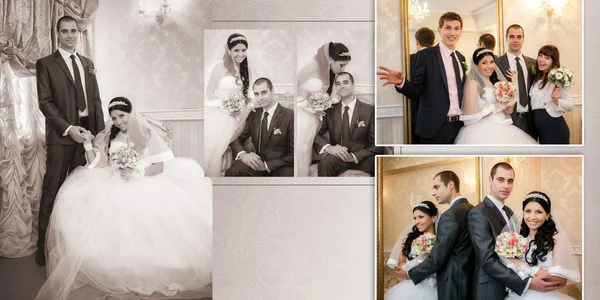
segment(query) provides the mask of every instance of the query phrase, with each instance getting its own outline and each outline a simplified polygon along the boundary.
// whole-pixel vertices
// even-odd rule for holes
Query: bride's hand
[[[517,83],[518,81],[518,72],[515,70],[510,69],[508,70],[507,71],[507,75],[512,83]]]
[[[90,131],[86,131],[84,134],[84,136],[86,140],[87,141],[91,142],[94,138],[94,136]]]

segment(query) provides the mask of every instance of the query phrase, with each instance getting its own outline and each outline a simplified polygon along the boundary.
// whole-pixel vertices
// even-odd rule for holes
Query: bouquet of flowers
[[[494,84],[495,92],[498,102],[503,103],[509,103],[512,101],[516,99],[518,91],[517,92],[517,87],[512,83],[508,81],[499,81]]]
[[[312,114],[317,114],[322,118],[325,114],[326,110],[332,107],[332,100],[330,96],[325,92],[319,91],[320,92],[311,93],[308,99],[305,99],[301,97],[298,99],[300,103],[300,107],[301,107],[308,112]]]
[[[246,105],[245,98],[242,94],[234,93],[230,93],[223,101],[221,108],[227,112],[228,114],[233,116],[239,114],[243,107]]]
[[[412,241],[411,248],[418,255],[430,253],[432,249],[436,239],[436,236],[430,233],[424,233]]]
[[[129,147],[122,147],[110,155],[110,160],[112,164],[117,170],[121,172],[121,177],[129,177],[124,171],[129,170],[135,173],[136,163],[138,162],[139,156],[136,151]]]
[[[548,77],[548,81],[555,84],[556,85],[562,87],[560,88],[570,87],[573,81],[573,73],[569,70],[565,68],[556,68],[549,71]]]
[[[515,232],[504,232],[496,238],[496,247],[495,251],[501,256],[507,258],[522,258],[525,254],[528,248],[527,243],[527,239]]]

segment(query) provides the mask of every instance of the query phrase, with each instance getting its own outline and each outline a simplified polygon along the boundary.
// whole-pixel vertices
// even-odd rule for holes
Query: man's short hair
[[[57,32],[61,30],[60,29],[61,22],[75,22],[78,28],[78,24],[77,22],[73,17],[65,15],[66,16],[61,17],[57,22],[56,26]]]
[[[455,191],[458,193],[460,192],[460,181],[459,177],[452,171],[447,170],[440,172],[433,177],[435,178],[439,176],[441,181],[443,182],[446,187],[450,181],[454,182]]]
[[[254,88],[257,84],[266,83],[270,91],[273,91],[273,86],[271,80],[265,77],[260,77],[262,78],[258,78],[254,83],[253,86]]]

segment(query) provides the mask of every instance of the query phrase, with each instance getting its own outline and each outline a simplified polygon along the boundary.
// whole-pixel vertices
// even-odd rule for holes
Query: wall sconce
[[[504,157],[504,162],[511,164],[517,165],[521,165],[526,164],[529,162],[529,157],[517,156],[519,157],[506,156],[508,157]]]
[[[541,0],[539,6],[539,7],[543,9],[547,16],[552,19],[556,19],[567,6],[569,4],[569,0]]]
[[[411,26],[415,23],[413,22],[419,23],[423,22],[426,17],[429,16],[429,11],[427,3],[423,3],[423,5],[420,5],[419,0],[410,0],[409,5],[409,25]]]
[[[139,0],[138,8],[135,12],[139,22],[145,25],[154,25],[154,27],[159,28],[164,22],[167,16],[167,13],[170,11],[171,7],[167,0],[163,0],[160,5],[159,9],[153,14],[149,13],[144,4],[144,0]],[[148,15],[154,15],[154,22],[148,23]]]

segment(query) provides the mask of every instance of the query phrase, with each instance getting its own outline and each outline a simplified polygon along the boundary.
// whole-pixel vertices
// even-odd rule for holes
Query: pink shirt
[[[460,109],[458,88],[464,88],[462,87],[457,87],[454,69],[451,55],[453,51],[446,46],[442,43],[439,43],[439,46],[446,74],[450,103],[450,107],[447,115],[450,116],[461,115],[462,113]],[[456,58],[459,66],[459,70],[461,78],[464,76],[463,71],[462,64],[457,54],[455,53]]]

